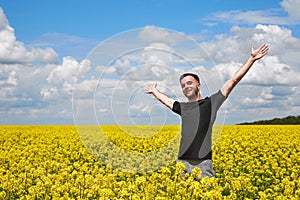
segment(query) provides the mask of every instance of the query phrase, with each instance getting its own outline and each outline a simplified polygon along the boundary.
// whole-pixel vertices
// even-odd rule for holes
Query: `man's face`
[[[184,94],[187,98],[191,98],[196,97],[199,92],[201,84],[197,82],[197,80],[192,76],[185,76],[187,77],[182,78],[180,82],[182,90]]]

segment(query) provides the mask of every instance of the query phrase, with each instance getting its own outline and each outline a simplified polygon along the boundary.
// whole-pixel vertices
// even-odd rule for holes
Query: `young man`
[[[186,73],[180,76],[180,82],[183,93],[187,98],[189,102],[178,102],[168,97],[157,90],[157,84],[152,85],[145,87],[145,92],[148,94],[152,94],[161,102],[173,111],[181,116],[182,125],[180,146],[177,161],[183,162],[186,167],[186,172],[192,173],[193,168],[198,167],[202,170],[202,178],[207,177],[214,177],[214,172],[212,164],[212,146],[211,139],[212,129],[218,110],[229,95],[233,89],[244,76],[255,62],[267,54],[269,49],[267,45],[264,44],[255,50],[252,45],[251,54],[247,60],[243,65],[233,76],[233,77],[226,82],[217,93],[203,99],[200,92],[201,85],[198,75],[191,73]]]

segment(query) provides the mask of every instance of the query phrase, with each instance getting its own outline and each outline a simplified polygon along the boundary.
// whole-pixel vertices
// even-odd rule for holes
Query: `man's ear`
[[[198,90],[200,90],[201,86],[201,84],[199,82],[197,88],[198,86]]]

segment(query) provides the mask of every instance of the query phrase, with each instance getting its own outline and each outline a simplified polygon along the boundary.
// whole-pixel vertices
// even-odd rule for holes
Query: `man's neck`
[[[201,94],[197,94],[199,95],[188,98],[189,103],[190,102],[194,102],[202,99],[202,98]]]

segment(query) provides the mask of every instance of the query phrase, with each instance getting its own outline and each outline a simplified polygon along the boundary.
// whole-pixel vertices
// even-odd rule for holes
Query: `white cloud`
[[[9,25],[8,20],[7,20],[2,8],[0,8],[0,62],[3,63],[25,63],[38,62],[36,61],[48,63],[50,62],[53,63],[57,62],[57,55],[55,51],[51,48],[42,49],[38,48],[26,49],[25,45],[21,42],[16,40],[16,38],[14,34],[14,29]]]
[[[84,59],[88,54],[100,41],[93,39],[80,37],[63,33],[62,33],[50,32],[52,33],[47,33],[42,35],[36,39],[33,40],[28,42],[27,46],[31,48],[53,48],[60,56],[61,57],[65,57],[71,55],[76,58],[79,59]]]
[[[64,57],[61,65],[57,65],[53,67],[46,79],[48,84],[44,85],[41,90],[41,94],[44,100],[55,99],[63,99],[67,98],[70,99],[72,95],[75,83],[85,76],[84,75],[90,71],[90,60],[85,59],[80,62],[69,56],[68,57]],[[76,84],[81,86],[79,88],[82,93],[87,93],[91,92],[91,88],[90,83],[95,86],[96,85],[94,80],[85,80]]]
[[[149,50],[151,51],[153,49],[160,49],[164,51],[170,52],[174,52],[174,49],[167,44],[167,42],[156,42],[154,43],[150,43],[150,45],[144,48],[145,51]],[[177,42],[179,42],[178,40]]]
[[[209,21],[216,21],[225,23],[240,24],[246,23],[247,24],[255,24],[259,23],[270,24],[275,24],[275,22],[277,22],[276,24],[280,24],[280,25],[289,23],[289,19],[281,17],[275,15],[278,15],[278,10],[274,9],[270,9],[268,10],[263,10],[247,11],[233,10],[225,12],[219,12],[207,17],[208,22]],[[218,24],[216,23],[212,24],[212,23],[209,24],[216,25]]]
[[[105,113],[109,111],[107,110],[109,109],[101,108],[98,110],[100,113]]]
[[[258,96],[254,98],[248,97],[247,96],[241,100],[241,104],[243,104],[243,107],[248,107],[255,108],[265,106],[271,103],[272,103],[272,98],[274,98],[274,96],[270,93],[272,92],[272,88],[268,87],[266,88],[262,88],[259,95]]]
[[[292,36],[292,31],[286,28],[275,25],[260,25],[260,24],[255,27],[255,32],[252,36],[253,41],[256,42],[264,42],[274,44],[276,44],[272,46],[276,48],[276,53],[282,53],[282,47],[285,47],[284,51],[285,50],[292,51],[297,50],[299,51],[300,40],[299,39]],[[290,48],[286,48],[288,44]],[[277,40],[280,39],[280,41]]]
[[[90,62],[86,59],[79,62],[70,56],[64,57],[61,64],[57,64],[57,54],[53,49],[49,48],[42,49],[40,48],[29,48],[24,44],[16,39],[13,28],[9,26],[8,22],[2,9],[0,7],[0,88],[0,97],[1,113],[5,113],[5,118],[2,123],[46,123],[50,122],[57,123],[63,123],[66,119],[70,124],[71,111],[72,107],[71,102],[73,83],[86,75],[90,69]],[[89,90],[88,85],[80,87],[83,90]]]
[[[17,85],[16,71],[11,71],[9,74],[9,76],[7,80],[7,84],[11,84],[15,86]]]
[[[255,107],[253,108],[264,105],[268,103],[270,103],[270,101],[268,101],[261,97],[253,98],[246,97],[246,98],[241,101],[241,103],[243,103],[245,105],[251,105],[251,107]]]
[[[246,75],[234,90],[228,99],[227,104],[227,120],[234,121],[248,121],[262,119],[270,119],[276,117],[282,117],[288,115],[298,115],[300,111],[298,100],[300,97],[299,91],[300,79],[300,67],[298,62],[300,53],[300,42],[299,38],[293,37],[292,31],[286,28],[275,25],[258,25],[253,28],[245,28],[237,26],[232,27],[231,34],[227,35],[226,34],[218,35],[214,41],[200,43],[201,47],[206,49],[208,53],[217,64],[212,70],[218,71],[223,78],[224,82],[230,78],[243,64],[250,54],[250,48],[252,43],[257,48],[260,44],[267,43],[270,48],[270,52],[261,60],[256,62]],[[204,71],[208,80],[213,79],[205,69]]]
[[[49,117],[54,123],[59,123],[59,118],[65,118],[67,114],[61,114],[60,111],[65,110],[69,115],[69,122],[70,124],[71,110],[71,101],[73,85],[70,80],[72,80],[72,76],[59,76],[56,82],[50,78],[48,83],[47,79],[53,71],[62,66],[53,64],[42,66],[29,67],[23,64],[0,64],[1,72],[0,85],[1,89],[0,94],[0,104],[2,108],[1,110],[6,113],[7,116],[5,120],[14,120],[7,123],[20,123],[18,122],[30,123],[34,122],[39,123],[44,123],[39,121],[40,119],[45,122]],[[73,67],[78,67],[78,65],[74,65]],[[18,113],[23,113],[22,115],[18,115]],[[51,77],[53,78],[53,72]],[[53,116],[57,116],[57,119]]]
[[[90,69],[90,64],[88,60],[84,60],[81,62],[79,62],[73,58],[69,56],[68,57],[64,57],[61,65],[59,65],[51,71],[47,79],[47,81],[51,84],[57,85],[62,83],[64,82],[73,83],[78,79],[80,74],[84,74],[88,72]]]
[[[298,58],[300,53],[300,39],[293,36],[292,31],[286,28],[273,25],[265,26],[267,25],[257,25],[255,28],[256,32],[257,33],[253,34],[252,39],[254,43],[266,43],[270,45],[270,53],[271,55],[275,55],[279,58],[280,62],[296,67],[299,66]]]
[[[150,106],[148,105],[143,104],[145,103],[139,103],[135,104],[129,105],[129,109],[134,113],[148,113],[150,110]]]
[[[112,66],[107,66],[109,67],[103,66],[97,66],[96,69],[96,71],[100,73],[101,74],[114,74],[116,71],[116,67]]]
[[[159,42],[166,43],[175,44],[180,42],[186,40],[186,36],[183,33],[171,31],[153,26],[147,26],[141,30],[139,34],[140,39],[151,43],[155,42]]]
[[[300,1],[298,0],[283,0],[281,3],[281,5],[288,14],[292,21],[293,20],[298,21],[299,23],[300,15],[299,11],[300,7]]]
[[[295,70],[290,66],[286,64],[280,63],[276,56],[266,56],[262,61],[255,64],[247,74],[241,82],[245,84],[260,85],[296,85],[300,84],[299,76],[300,78],[300,72]],[[216,65],[216,70],[220,71],[224,78],[226,80],[233,76],[236,71],[242,66],[242,63],[232,63]]]
[[[282,9],[277,9],[255,10],[244,11],[238,10],[233,10],[225,12],[218,12],[211,15],[206,18],[207,22],[208,20],[210,25],[211,24],[217,25],[217,23],[211,23],[211,21],[223,22],[227,23],[238,24],[244,24],[242,23],[251,24],[255,24],[259,23],[266,24],[275,24],[279,25],[298,24],[300,21],[300,16],[299,12],[300,8],[300,4],[299,0],[283,0],[280,4],[282,7]],[[282,12],[286,12],[288,16],[286,17],[281,14]]]
[[[298,56],[300,53],[300,39],[293,36],[291,30],[286,28],[275,25],[258,25],[254,28],[245,28],[237,26],[232,27],[231,34],[225,34],[217,35],[215,41],[204,42],[200,43],[200,46],[207,51],[211,58],[217,63],[227,63],[232,61],[239,62],[243,62],[250,54],[250,50],[252,44],[256,48],[258,48],[261,44],[265,43],[269,45],[270,49],[268,56],[275,56],[280,60],[278,61],[289,65],[294,66],[298,64]]]

